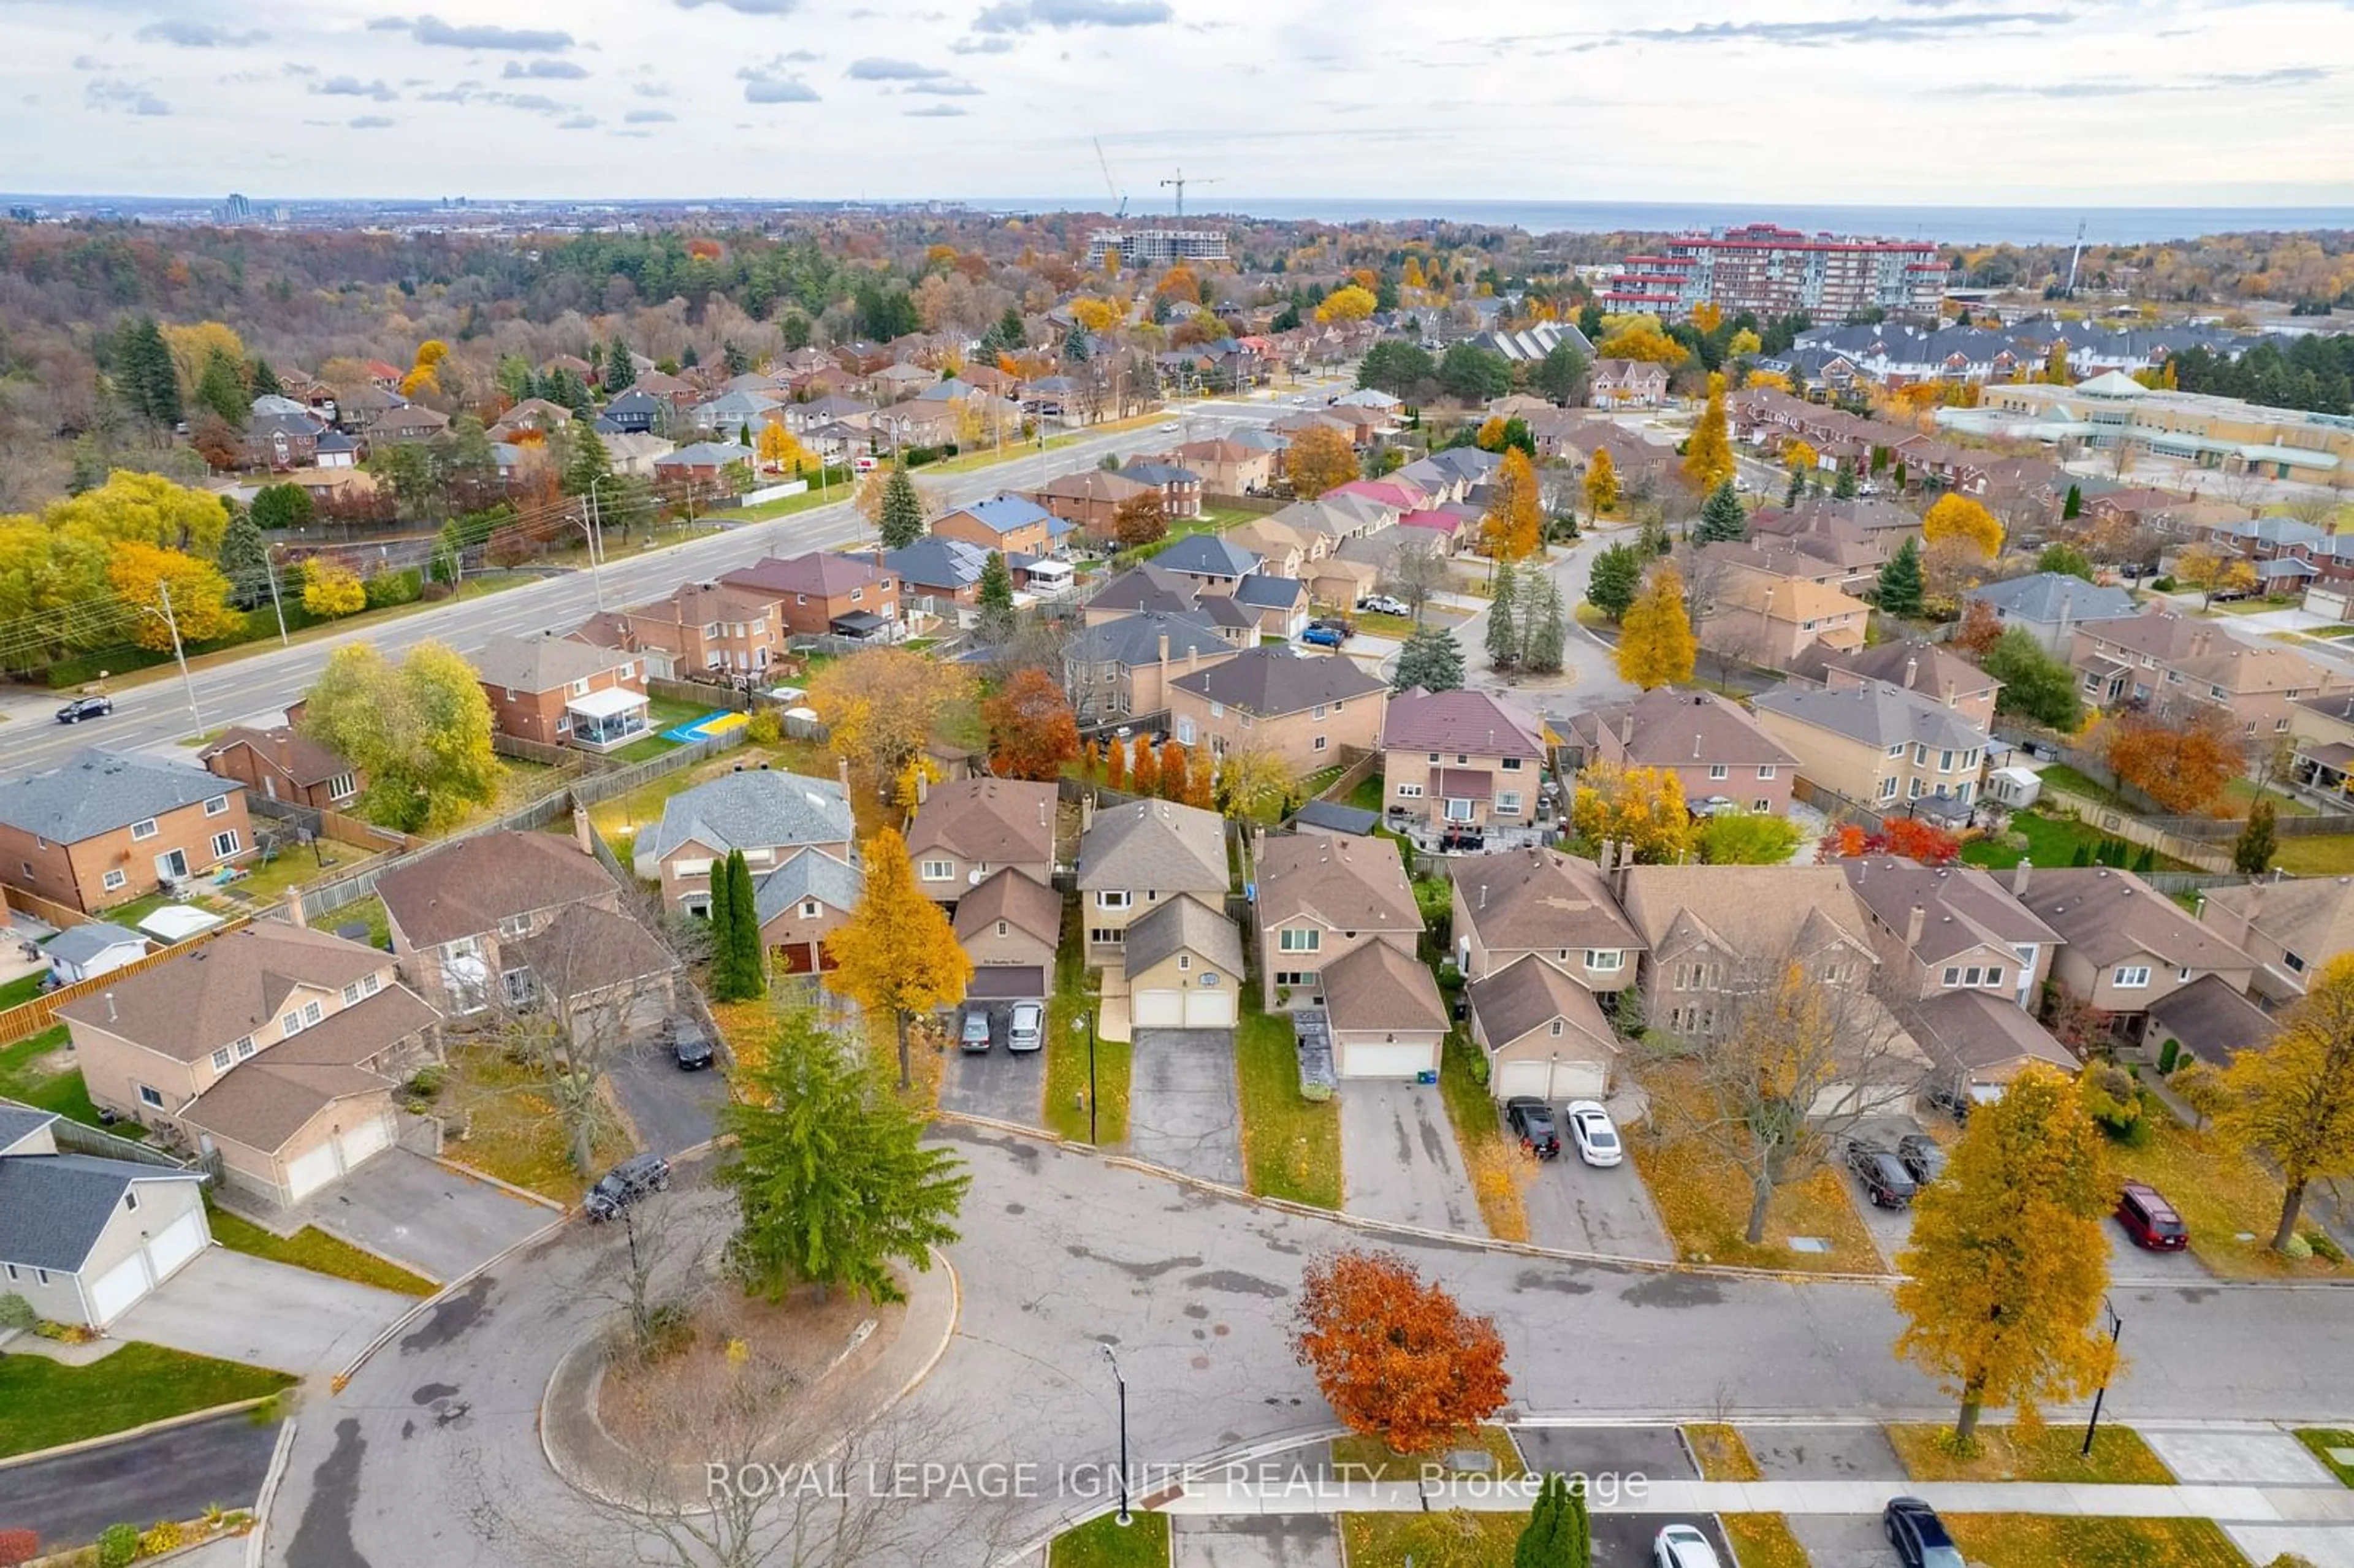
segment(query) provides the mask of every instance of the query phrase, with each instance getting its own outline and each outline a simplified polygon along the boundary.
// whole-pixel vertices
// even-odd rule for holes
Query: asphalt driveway
[[[278,1436],[278,1428],[239,1413],[7,1468],[0,1493],[0,1531],[23,1528],[37,1532],[46,1549],[58,1551],[92,1541],[107,1527],[120,1520],[187,1520],[199,1516],[208,1505],[249,1509],[258,1498]]]
[[[1615,1168],[1598,1169],[1585,1165],[1566,1142],[1562,1155],[1540,1167],[1522,1192],[1532,1244],[1610,1255],[1670,1261],[1675,1252],[1642,1178],[1631,1158]]]
[[[372,1159],[344,1180],[291,1212],[303,1221],[441,1282],[458,1278],[557,1219],[557,1212],[519,1198],[500,1188],[399,1147]]]
[[[1172,1519],[1172,1568],[1341,1568],[1337,1519],[1330,1515],[1266,1515],[1212,1517],[1178,1515]]]
[[[376,1335],[416,1305],[411,1298],[214,1246],[209,1248],[109,1328],[111,1336],[303,1375],[340,1369]]]
[[[611,1066],[607,1076],[644,1150],[671,1157],[709,1142],[716,1136],[718,1110],[728,1099],[727,1083],[716,1068],[682,1072],[671,1052],[655,1038],[633,1043]]]
[[[1005,1047],[1011,1002],[991,1005],[991,1047],[986,1052],[950,1051],[942,1079],[940,1104],[945,1109],[1011,1122],[1025,1127],[1043,1128],[1044,1050],[1015,1054]]]
[[[1244,1177],[1233,1033],[1224,1030],[1176,1030],[1148,1028],[1136,1031],[1133,1038],[1128,1154],[1207,1180],[1240,1186]]]
[[[1437,1086],[1351,1079],[1338,1088],[1346,1212],[1366,1217],[1460,1234],[1487,1234],[1457,1139]]]

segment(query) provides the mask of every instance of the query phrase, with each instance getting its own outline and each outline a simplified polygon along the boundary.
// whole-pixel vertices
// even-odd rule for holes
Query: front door
[[[155,865],[159,878],[186,879],[191,874],[185,850],[175,849],[155,858]]]

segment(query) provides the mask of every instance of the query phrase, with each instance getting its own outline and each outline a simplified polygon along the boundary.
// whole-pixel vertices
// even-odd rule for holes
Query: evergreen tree
[[[723,342],[722,358],[725,374],[730,378],[745,375],[754,369],[750,355],[731,339]]]
[[[905,548],[922,536],[925,528],[921,499],[903,462],[896,462],[885,482],[878,524],[881,542],[885,549]]]
[[[811,340],[811,325],[807,315],[799,311],[790,311],[779,322],[782,347],[790,353],[808,347]],[[690,356],[683,362],[690,366],[695,362]]]
[[[699,351],[692,342],[683,347],[679,362],[682,369],[692,369],[700,366]],[[788,347],[795,346],[788,343]]]
[[[2259,799],[2251,808],[2247,823],[2236,841],[2233,851],[2233,870],[2244,875],[2258,876],[2269,870],[2277,847],[2275,808],[2269,799]]]
[[[247,379],[251,394],[256,397],[284,395],[282,386],[266,359],[257,357],[250,362]]]
[[[725,860],[715,863],[708,874],[708,905],[705,916],[712,929],[711,957],[706,982],[713,997],[725,1001],[737,997],[738,982],[735,973],[737,961],[730,905],[732,887]]]
[[[1645,564],[1644,556],[1635,546],[1617,542],[1598,552],[1592,564],[1586,593],[1587,600],[1616,622],[1621,620],[1640,591]]]
[[[2073,868],[2087,868],[2093,864],[2091,846],[2080,842],[2073,852],[2070,863]]]
[[[610,477],[612,470],[610,453],[591,423],[578,419],[568,429],[571,449],[563,475],[563,488],[567,493],[576,495],[587,494],[597,482]]]
[[[2062,516],[2062,521],[2073,521],[2081,516],[2084,505],[2081,485],[2072,482],[2064,497]]]
[[[1500,561],[1495,567],[1485,647],[1491,666],[1500,671],[1511,670],[1519,660],[1519,630],[1515,612],[1516,577],[1510,558]]]
[[[1063,347],[1063,357],[1067,365],[1078,365],[1087,363],[1091,355],[1087,336],[1082,329],[1075,324],[1066,337]]]
[[[636,379],[634,362],[623,340],[617,334],[609,344],[601,379],[603,391],[609,399],[631,387]]]
[[[518,355],[511,353],[501,356],[496,368],[495,378],[500,393],[513,402],[522,402],[537,395],[537,381],[528,362]]]
[[[1561,1473],[1549,1473],[1544,1477],[1529,1520],[1515,1543],[1511,1568],[1590,1568],[1592,1554],[1590,1521],[1583,1483],[1574,1488]]]
[[[1836,500],[1854,500],[1859,493],[1859,485],[1853,465],[1843,461],[1839,468],[1832,493]]]
[[[766,959],[756,892],[745,853],[739,848],[731,851],[726,864],[730,925],[726,936],[731,950],[731,974],[737,986],[737,996],[727,1000],[755,999],[767,993]]]
[[[1701,508],[1698,524],[1693,536],[1698,543],[1737,542],[1746,538],[1748,532],[1748,516],[1731,481],[1727,480],[1719,483],[1710,493]]]
[[[1002,642],[1013,634],[1015,624],[1014,586],[1011,573],[1001,552],[991,550],[987,556],[977,588],[978,637],[985,645]]]
[[[1877,604],[1884,614],[1917,618],[1923,611],[1926,587],[1917,540],[1908,535],[1896,552],[1882,567],[1878,577]]]
[[[249,511],[241,509],[233,514],[223,535],[216,559],[217,567],[230,586],[232,602],[243,609],[254,609],[270,598],[270,571],[267,546],[262,532]]]
[[[1564,602],[1558,585],[1546,578],[1541,611],[1527,641],[1524,657],[1529,669],[1541,673],[1558,673],[1564,668],[1566,633]]]
[[[1783,503],[1785,510],[1795,509],[1805,492],[1806,484],[1806,474],[1795,466],[1790,471]]]
[[[2156,858],[2154,847],[2145,845],[2135,858],[2132,868],[2136,874],[2144,875],[2154,874],[2156,870]]]
[[[1419,686],[1433,693],[1462,689],[1465,676],[1465,654],[1450,630],[1434,626],[1417,626],[1403,643],[1394,674],[1393,690],[1405,691]]]
[[[242,364],[218,346],[210,351],[193,391],[195,407],[214,413],[233,427],[241,429],[250,415],[250,398],[245,385]]]
[[[1027,347],[1026,331],[1020,310],[1009,305],[999,319],[996,330],[1003,349],[1009,353]]]
[[[183,408],[177,378],[167,344],[154,318],[145,315],[125,324],[117,335],[111,369],[116,394],[135,416],[157,424],[174,425],[183,418]]]

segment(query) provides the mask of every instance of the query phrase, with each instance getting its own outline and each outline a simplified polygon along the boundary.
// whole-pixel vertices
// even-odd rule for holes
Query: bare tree
[[[2331,493],[2308,489],[2301,489],[2293,493],[2283,503],[2283,511],[2297,522],[2327,533],[2334,533],[2342,503],[2339,496]]]
[[[1447,561],[1436,541],[1413,540],[1397,544],[1379,578],[1382,590],[1405,602],[1416,623],[1420,622],[1424,608],[1433,595],[1446,587],[1450,577]]]
[[[2253,514],[2259,502],[2270,492],[2270,482],[2258,468],[2244,463],[2220,470],[2217,482],[2218,493],[2232,505],[2247,509]]]

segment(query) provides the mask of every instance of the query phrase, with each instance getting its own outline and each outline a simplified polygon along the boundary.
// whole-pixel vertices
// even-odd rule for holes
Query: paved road
[[[1319,1250],[1363,1239],[1340,1224],[1223,1201],[1038,1141],[943,1127],[940,1139],[969,1162],[976,1180],[950,1256],[959,1273],[962,1310],[956,1340],[907,1411],[925,1458],[1035,1461],[1046,1479],[1040,1493],[994,1508],[931,1502],[920,1516],[956,1539],[1011,1542],[1078,1509],[1082,1499],[1052,1488],[1057,1467],[1107,1461],[1116,1440],[1114,1386],[1100,1347],[1116,1345],[1128,1383],[1134,1460],[1163,1464],[1330,1424],[1330,1414],[1285,1343],[1300,1268]],[[305,1412],[267,1560],[317,1568],[430,1562],[451,1568],[514,1562],[522,1539],[610,1540],[612,1525],[589,1512],[548,1473],[534,1435],[538,1399],[556,1359],[610,1308],[596,1295],[616,1242],[575,1226],[530,1249],[439,1308],[367,1365],[346,1390]],[[1889,1354],[1898,1324],[1885,1292],[1868,1287],[1652,1275],[1607,1266],[1556,1266],[1447,1242],[1404,1242],[1397,1249],[1496,1321],[1508,1347],[1515,1404],[1534,1414],[1654,1417],[1663,1412],[1938,1418],[1951,1412],[1937,1387]],[[2125,1422],[2246,1417],[2354,1425],[2354,1393],[2312,1373],[2315,1359],[2354,1337],[2354,1291],[2125,1287],[2116,1305],[2134,1328],[2130,1368],[2109,1394],[2108,1412]],[[436,1397],[467,1402],[465,1420],[440,1428],[416,1413]]]
[[[393,654],[431,638],[469,652],[493,635],[571,630],[597,609],[599,586],[589,573],[574,572],[461,605],[448,605],[286,648],[270,648],[194,673],[196,705],[207,729],[260,716],[269,721],[313,683],[331,652],[346,643],[364,641]],[[845,501],[771,522],[750,524],[616,563],[603,573],[605,602],[615,608],[652,599],[685,582],[705,580],[771,554],[792,554],[873,539],[872,530]],[[12,776],[55,766],[87,746],[133,750],[197,733],[185,685],[175,676],[147,678],[119,689],[117,712],[104,720],[70,726],[48,722],[57,702],[52,694],[8,687],[0,698],[10,717],[5,769]],[[925,484],[942,503],[963,503],[1011,487],[1032,487],[1055,475],[1094,469],[1100,456],[1159,448],[1186,438],[1154,426],[1087,438],[1042,453]],[[1236,424],[1264,424],[1291,408],[1281,403],[1223,400],[1190,405],[1182,420],[1194,437]]]
[[[185,1520],[199,1516],[207,1507],[251,1508],[258,1497],[278,1435],[278,1428],[237,1414],[0,1471],[0,1530],[28,1529],[37,1532],[45,1548],[58,1550],[94,1540],[108,1525],[127,1520],[143,1527],[160,1519]]]
[[[1453,629],[1466,657],[1466,683],[1469,688],[1508,694],[1523,705],[1560,713],[1581,712],[1638,694],[1638,690],[1617,674],[1615,651],[1572,620],[1564,642],[1564,667],[1562,674],[1548,676],[1499,675],[1494,670],[1485,651],[1490,613],[1483,600],[1472,618]],[[1632,536],[1626,529],[1589,534],[1567,546],[1556,546],[1550,552],[1549,569],[1563,596],[1565,613],[1583,601],[1594,557],[1611,544]]]

